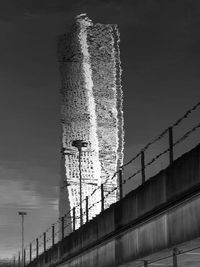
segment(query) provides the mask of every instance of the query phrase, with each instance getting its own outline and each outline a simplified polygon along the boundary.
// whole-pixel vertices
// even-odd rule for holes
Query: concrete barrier
[[[200,191],[200,145],[195,148],[178,159],[170,166],[127,195],[120,201],[116,203],[89,222],[65,238],[58,244],[42,255],[28,266],[32,267],[47,266],[63,266],[67,267],[76,266],[119,266],[157,252],[193,239],[200,237],[200,198],[198,194]]]

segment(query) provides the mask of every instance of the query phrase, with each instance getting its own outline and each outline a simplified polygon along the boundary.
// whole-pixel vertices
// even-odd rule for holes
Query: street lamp
[[[23,211],[19,211],[21,212],[18,212],[18,216],[19,214],[22,218],[22,267],[24,266],[24,216],[28,214],[27,213]]]
[[[83,147],[87,147],[88,143],[82,140],[75,140],[72,142],[72,146],[76,147],[78,149],[79,155],[79,179],[80,201],[80,224],[82,227],[83,223],[83,219],[82,214],[83,216],[82,201],[82,180],[81,163],[82,149]]]

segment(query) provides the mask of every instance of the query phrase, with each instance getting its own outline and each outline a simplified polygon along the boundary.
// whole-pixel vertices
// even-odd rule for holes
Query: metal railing
[[[197,122],[193,119],[188,119],[196,112],[200,112],[200,102],[198,102],[173,124],[167,128],[159,135],[144,147],[130,160],[119,168],[119,170],[114,173],[112,177],[107,177],[104,183],[94,189],[90,196],[87,196],[82,202],[82,204],[85,208],[85,212],[83,212],[84,222],[86,223],[92,219],[89,213],[91,209],[98,205],[100,205],[102,211],[110,206],[106,202],[109,195],[116,191],[118,192],[118,200],[122,199],[126,192],[124,192],[125,184],[131,181],[137,180],[137,183],[131,187],[131,190],[144,183],[152,176],[152,173],[148,175],[147,169],[160,159],[161,157],[165,156],[166,166],[167,166],[173,163],[174,159],[184,153],[175,156],[175,148],[194,133],[200,128],[200,121],[199,123],[200,114],[195,114]],[[80,216],[77,216],[79,205],[78,205],[71,210],[67,212],[64,216],[60,218],[42,234],[25,247],[24,253],[25,257],[24,261],[25,265],[29,263],[34,259],[64,238],[72,232],[76,230],[77,226],[77,220],[80,220]],[[147,156],[148,152],[153,145],[159,142],[164,139],[165,139],[167,147],[162,149],[163,150],[154,155],[150,153],[150,160]],[[118,184],[105,193],[104,187],[107,182],[113,179],[118,179]],[[185,120],[189,120],[190,124],[180,130],[181,136],[175,138],[175,132]],[[100,198],[90,204],[90,200],[97,192]],[[17,262],[18,257],[18,266],[20,266],[20,253],[18,256],[14,258],[14,262]],[[135,167],[139,167],[135,171],[128,175]],[[154,169],[156,172],[160,171],[163,167]],[[199,140],[198,135],[196,139],[198,145]],[[127,167],[131,167],[127,173],[126,172]],[[191,143],[189,147],[191,150]]]

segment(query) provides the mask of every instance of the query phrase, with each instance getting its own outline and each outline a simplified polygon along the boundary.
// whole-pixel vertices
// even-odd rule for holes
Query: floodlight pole
[[[72,142],[72,146],[76,147],[78,150],[79,154],[78,159],[79,157],[79,183],[80,199],[80,224],[82,227],[83,223],[83,216],[82,199],[82,176],[81,165],[82,151],[82,147],[87,147],[88,143],[82,140],[76,140]]]
[[[22,218],[22,267],[24,266],[24,261],[25,263],[24,258],[24,216],[28,214],[27,213],[23,211],[19,212],[18,211],[18,216],[19,214]]]

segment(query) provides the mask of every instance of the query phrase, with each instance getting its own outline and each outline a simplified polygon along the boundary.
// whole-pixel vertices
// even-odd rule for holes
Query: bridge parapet
[[[61,266],[65,261],[65,266],[100,266],[98,261],[108,264],[102,266],[117,266],[126,261],[140,258],[163,249],[168,248],[200,236],[200,228],[198,231],[198,216],[191,207],[192,214],[188,214],[191,218],[182,227],[183,232],[177,231],[177,220],[185,219],[171,214],[159,217],[164,211],[174,207],[178,203],[200,191],[200,144],[197,147],[180,157],[170,166],[156,175],[127,195],[117,203],[111,205],[110,208],[102,212],[93,219],[65,238],[27,266],[38,266]],[[188,230],[187,224],[193,222],[193,227]],[[143,225],[153,218],[153,223]],[[71,261],[75,262],[71,265],[67,263]],[[76,260],[78,265],[74,265]],[[132,228],[132,232],[128,231]],[[171,225],[174,225],[174,230]]]

